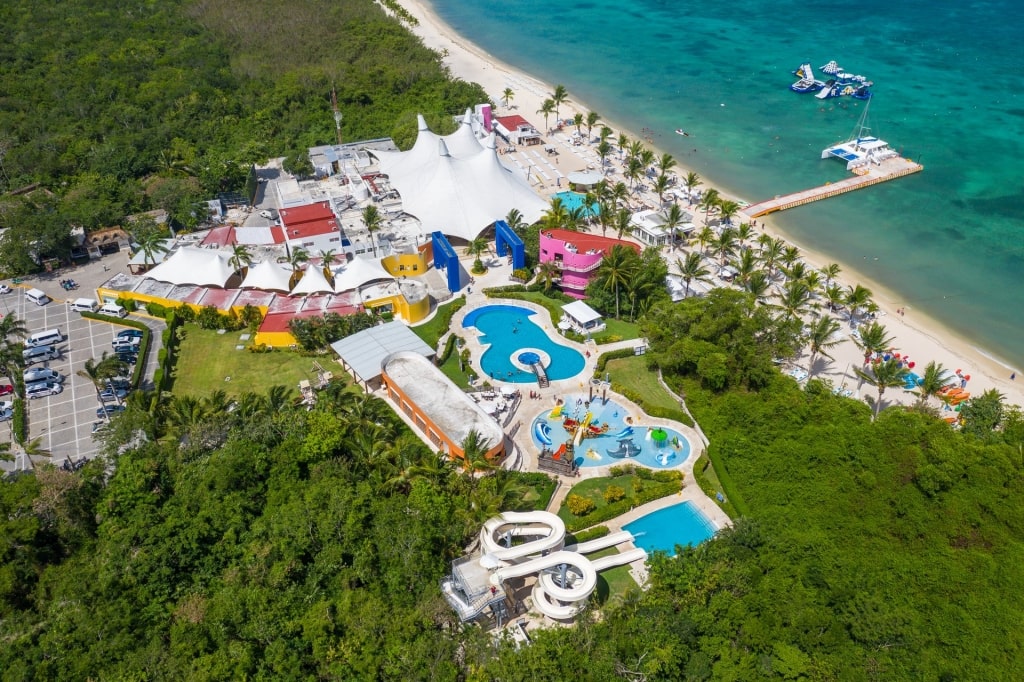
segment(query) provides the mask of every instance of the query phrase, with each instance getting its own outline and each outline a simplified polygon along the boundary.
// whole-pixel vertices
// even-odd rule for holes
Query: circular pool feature
[[[659,426],[651,427],[638,425],[628,409],[612,400],[604,401],[596,394],[592,400],[588,394],[571,394],[563,396],[562,403],[544,411],[534,419],[532,432],[534,443],[540,448],[546,447],[555,448],[574,438],[580,428],[586,428],[585,435],[575,449],[576,463],[582,467],[610,466],[627,462],[640,464],[654,469],[673,468],[686,461],[691,451],[691,446],[686,436],[675,430]]]
[[[537,356],[549,380],[556,381],[573,377],[585,370],[585,358],[581,353],[570,347],[557,343],[535,321],[536,312],[523,307],[511,305],[487,305],[467,313],[462,322],[463,328],[475,328],[480,332],[479,341],[485,348],[479,361],[484,374],[484,378],[511,383],[527,383],[538,382],[530,363],[522,361],[521,356],[531,353]]]
[[[517,358],[520,363],[527,365],[532,365],[540,363],[541,359],[538,353],[532,351],[520,352]]]

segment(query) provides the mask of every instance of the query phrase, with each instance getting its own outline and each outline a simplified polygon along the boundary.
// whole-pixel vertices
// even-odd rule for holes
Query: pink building
[[[554,262],[561,269],[560,289],[568,295],[580,299],[585,298],[584,292],[600,265],[604,256],[615,246],[625,246],[639,253],[641,247],[632,243],[617,239],[560,229],[541,230],[539,246],[539,259],[541,263]]]

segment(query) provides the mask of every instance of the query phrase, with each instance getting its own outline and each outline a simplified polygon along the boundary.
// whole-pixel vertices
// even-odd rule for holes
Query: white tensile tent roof
[[[190,285],[223,287],[234,273],[234,269],[229,264],[230,257],[220,251],[191,247],[182,247],[156,267],[145,273],[144,277],[177,285]]]
[[[579,324],[584,325],[601,319],[601,314],[582,301],[576,301],[562,306],[563,311],[578,322]]]
[[[246,277],[242,283],[240,288],[253,288],[268,291],[277,291],[288,292],[292,272],[271,261],[267,260],[249,267]]]
[[[532,189],[522,174],[503,165],[498,156],[493,135],[482,145],[469,139],[473,134],[468,119],[461,124],[459,130],[447,137],[440,137],[430,131],[421,117],[417,140],[412,149],[406,152],[371,152],[378,156],[382,170],[402,197],[404,211],[419,219],[426,234],[438,230],[448,235],[471,241],[491,224],[505,217],[512,208],[518,209],[527,223],[533,223],[541,217],[548,205]]]
[[[381,264],[378,260],[356,257],[350,262],[335,270],[335,284],[334,291],[338,293],[354,290],[369,282],[382,279],[395,279]]]
[[[309,295],[317,293],[334,293],[334,289],[324,275],[321,266],[310,264],[306,269],[302,278],[291,292],[292,295]]]

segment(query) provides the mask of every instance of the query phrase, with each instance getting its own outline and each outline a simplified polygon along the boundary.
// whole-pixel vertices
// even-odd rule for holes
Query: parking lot
[[[28,440],[41,439],[40,446],[51,453],[53,463],[59,465],[69,458],[74,461],[96,455],[100,446],[92,437],[93,424],[99,421],[95,412],[100,405],[93,382],[77,374],[91,357],[99,362],[104,352],[112,353],[111,343],[118,332],[128,327],[84,318],[79,313],[71,311],[67,301],[82,297],[95,298],[95,292],[82,287],[77,291],[63,292],[59,287],[47,286],[43,289],[55,299],[47,305],[39,306],[25,299],[25,288],[17,287],[10,293],[0,297],[0,309],[4,315],[15,314],[24,322],[29,334],[56,328],[67,338],[57,346],[64,356],[32,367],[49,367],[65,375],[64,390],[60,394],[27,401]],[[142,387],[150,388],[165,322],[161,320],[133,314],[128,318],[143,322],[153,331]],[[10,439],[11,429],[2,429],[3,440]]]

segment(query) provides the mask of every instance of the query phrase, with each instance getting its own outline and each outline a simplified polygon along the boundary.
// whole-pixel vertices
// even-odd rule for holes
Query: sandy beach
[[[845,263],[807,249],[786,236],[783,219],[757,220],[757,227],[800,248],[808,266],[818,267],[836,261],[843,268],[839,280],[845,285],[858,283],[870,289],[880,310],[878,319],[895,339],[893,346],[915,363],[914,371],[920,373],[930,361],[940,362],[951,373],[958,369],[971,378],[966,389],[975,395],[994,388],[1005,396],[1007,404],[1024,405],[1024,376],[1015,381],[1010,377],[1018,368],[1007,366],[969,340],[906,305],[897,292],[889,291],[869,279],[859,276],[856,263]],[[555,87],[500,61],[457,34],[435,14],[428,4],[419,0],[403,0],[403,5],[420,23],[411,29],[427,46],[444,54],[444,61],[454,76],[480,84],[497,105],[497,115],[518,113],[542,130],[545,121],[536,112]],[[819,357],[813,368],[807,368],[807,356],[797,361],[815,376],[831,379],[837,386],[844,384],[858,395],[875,395],[875,389],[867,385],[860,387],[852,369],[863,363],[863,355],[848,336],[852,329],[844,325],[843,334],[848,338],[831,350],[834,362]],[[556,158],[558,172],[565,173],[586,168],[594,157],[591,144],[577,152],[565,146]],[[570,100],[559,107],[559,118],[571,120],[575,113],[589,111],[577,93],[569,92]],[[556,178],[535,176],[535,189],[546,198],[560,188]],[[911,394],[890,388],[885,395],[886,403],[910,403],[915,399]],[[602,118],[600,122],[635,139],[646,138]],[[500,96],[507,87],[515,92],[509,107],[505,107]],[[723,197],[735,197],[729,188],[716,186]],[[693,215],[699,227],[703,217],[699,210]],[[685,176],[687,169],[676,166],[674,173]],[[661,155],[652,138],[645,143]],[[545,161],[549,170],[556,168]]]

